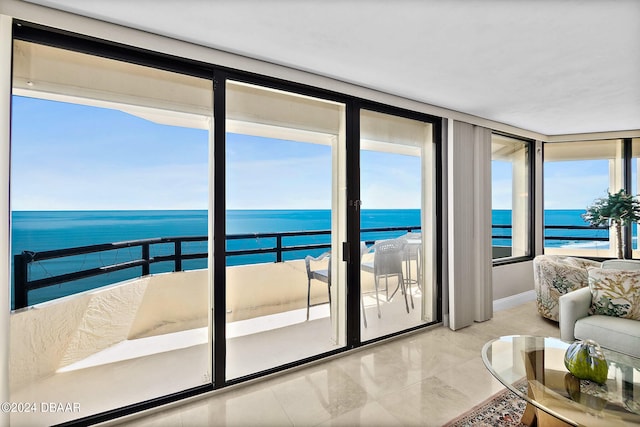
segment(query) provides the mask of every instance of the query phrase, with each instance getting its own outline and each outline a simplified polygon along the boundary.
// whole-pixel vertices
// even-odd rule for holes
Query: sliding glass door
[[[226,85],[226,133],[225,137],[226,207],[226,379],[231,380],[328,352],[345,345],[345,264],[342,260],[340,242],[344,240],[344,179],[345,105],[338,103],[240,82],[228,81]]]
[[[433,248],[436,231],[435,220],[435,146],[432,139],[433,128],[430,123],[362,109],[360,116],[360,195],[361,301],[361,336],[363,341],[387,335],[418,326],[435,320],[435,307],[434,252]]]
[[[93,423],[258,377],[360,346],[365,342],[438,322],[436,180],[438,119],[411,112],[389,113],[393,107],[360,109],[365,100],[257,76],[189,63],[83,40],[58,34],[59,47],[39,43],[42,30],[25,31],[15,26],[11,131],[11,270],[10,399],[14,402],[71,403],[64,411],[11,414],[11,424]]]
[[[30,411],[11,413],[11,425],[50,425],[95,414],[211,384],[210,277],[206,262],[209,255],[209,154],[213,86],[210,80],[24,41],[14,41],[11,154],[11,183],[13,274],[10,345],[10,401],[35,402]]]

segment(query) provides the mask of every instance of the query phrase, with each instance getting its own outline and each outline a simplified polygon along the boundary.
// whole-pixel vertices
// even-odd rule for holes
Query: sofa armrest
[[[574,331],[574,327],[577,320],[588,316],[588,312],[591,305],[591,292],[588,286],[568,293],[559,297],[559,322],[561,337],[562,340],[571,342],[575,340]]]

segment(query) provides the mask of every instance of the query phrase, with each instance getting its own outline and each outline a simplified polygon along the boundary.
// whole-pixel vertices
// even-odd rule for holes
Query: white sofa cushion
[[[640,357],[640,322],[636,320],[600,315],[594,315],[579,319],[575,324],[574,332],[575,338],[580,340],[591,339],[599,343],[604,347],[629,355],[636,357]]]

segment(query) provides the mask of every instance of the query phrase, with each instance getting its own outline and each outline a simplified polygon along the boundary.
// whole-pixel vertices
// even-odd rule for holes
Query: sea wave
[[[563,244],[559,246],[560,248],[583,249],[596,249],[601,250],[610,248],[609,242],[599,242],[595,241],[593,242],[575,242],[571,243]]]

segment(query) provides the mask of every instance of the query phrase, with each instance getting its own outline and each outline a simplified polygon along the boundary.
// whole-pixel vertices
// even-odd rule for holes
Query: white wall
[[[533,261],[526,261],[517,263],[498,266],[493,266],[493,300],[497,300],[533,290],[534,289],[533,274]]]

